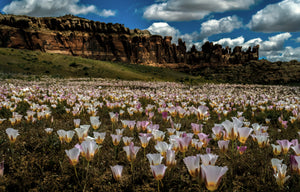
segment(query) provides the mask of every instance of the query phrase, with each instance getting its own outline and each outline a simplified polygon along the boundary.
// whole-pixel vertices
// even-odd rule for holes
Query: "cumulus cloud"
[[[282,50],[284,46],[284,42],[292,36],[290,33],[282,33],[268,38],[269,40],[261,43],[261,47],[262,51],[275,51]]]
[[[221,12],[233,10],[242,10],[249,9],[250,6],[255,4],[257,0],[231,0],[227,1],[213,0],[206,1],[208,0],[167,0],[165,1],[161,1],[151,5],[145,9],[144,18],[151,20],[177,21],[199,20],[203,18],[213,12]]]
[[[157,22],[155,23],[154,23],[149,27],[146,29],[153,35],[170,36],[171,36],[175,39],[177,39],[178,38],[180,34],[179,30],[174,28],[175,27],[171,27],[168,23],[164,22]]]
[[[241,20],[236,16],[227,16],[229,17],[225,17],[218,20],[214,19],[206,21],[201,24],[201,30],[200,37],[203,38],[208,37],[215,34],[226,33],[232,32],[235,29],[237,29],[243,26],[243,24]]]
[[[293,36],[289,33],[282,33],[277,35],[269,37],[267,41],[266,39],[265,41],[260,38],[256,38],[249,40],[245,42],[245,38],[241,36],[233,39],[229,38],[220,39],[219,41],[213,42],[224,46],[228,46],[232,48],[236,46],[242,46],[244,50],[245,49],[246,49],[250,46],[252,47],[256,45],[260,45],[260,47],[259,51],[260,57],[264,57],[271,61],[289,61],[294,59],[299,60],[300,60],[300,48],[284,47],[284,42]]]
[[[251,20],[248,26],[251,30],[255,31],[266,32],[293,32],[300,31],[300,0],[284,0],[280,2],[275,4],[271,4],[267,6],[263,9],[259,11],[254,15],[253,15]]]
[[[80,4],[80,0],[24,0],[13,0],[12,2],[4,7],[2,11],[9,14],[23,15],[36,16],[61,16],[67,14],[72,14],[76,15],[81,14],[85,14],[92,13],[97,14],[100,16],[107,17],[116,15],[116,11],[111,10],[107,10],[105,9],[100,11],[93,5],[84,5]]]
[[[285,49],[277,54],[270,55],[268,56],[268,60],[275,61],[287,61],[296,60],[300,61],[300,47],[294,48],[293,48],[289,46],[288,46],[286,47],[285,48]]]
[[[115,16],[116,15],[116,11],[112,10],[103,9],[102,11],[98,12],[98,16],[99,15],[103,17],[108,17]]]
[[[299,37],[294,40],[299,43],[300,43],[300,37]]]
[[[167,6],[169,5],[166,3],[162,3],[160,4],[154,4],[148,7],[147,8],[143,15],[144,18],[151,20],[155,20],[174,21],[183,21],[194,20],[198,20],[203,18],[210,13],[209,11],[189,12],[188,13],[184,11],[178,10],[169,10]]]
[[[233,39],[229,38],[224,38],[217,41],[213,42],[215,44],[219,44],[225,47],[227,46],[233,48],[236,46],[242,46],[240,45],[244,44],[245,40],[243,36],[238,37]]]

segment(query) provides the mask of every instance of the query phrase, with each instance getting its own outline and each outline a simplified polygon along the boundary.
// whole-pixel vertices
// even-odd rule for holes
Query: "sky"
[[[272,61],[281,61],[300,60],[300,0],[0,0],[0,11],[4,14],[10,14],[36,16],[40,17],[45,16],[62,16],[67,14],[71,14],[97,21],[115,23],[120,23],[131,29],[137,28],[150,30],[151,34],[158,34],[164,36],[172,36],[175,44],[179,38],[186,42],[188,49],[195,45],[199,51],[204,42],[209,41],[230,47],[241,46],[246,49],[250,46],[260,45],[260,58],[264,58]]]

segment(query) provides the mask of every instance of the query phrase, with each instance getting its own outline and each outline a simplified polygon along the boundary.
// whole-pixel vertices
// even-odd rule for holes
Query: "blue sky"
[[[177,43],[178,38],[182,38],[186,43],[190,48],[194,43],[199,50],[203,43],[208,40],[226,46],[234,47],[239,45],[245,48],[259,44],[260,46],[260,57],[275,61],[279,60],[283,61],[287,61],[295,59],[300,61],[300,0],[106,0],[108,1],[100,0],[0,0],[0,9],[2,13],[35,16],[61,16],[67,14],[77,15],[85,18],[97,21],[117,23],[121,23],[132,29],[136,28],[149,30],[152,34],[156,34],[173,36],[173,42]]]

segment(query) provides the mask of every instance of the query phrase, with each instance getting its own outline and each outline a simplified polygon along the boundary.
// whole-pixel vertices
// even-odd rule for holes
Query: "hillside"
[[[0,48],[0,72],[7,74],[43,75],[48,75],[54,77],[60,77],[64,78],[71,77],[82,77],[107,78],[129,80],[159,81],[170,81],[192,83],[197,83],[205,81],[201,78],[200,78],[165,68],[160,68],[148,66],[102,61],[77,57],[62,55],[60,54],[46,53],[39,51],[35,51],[6,48]]]

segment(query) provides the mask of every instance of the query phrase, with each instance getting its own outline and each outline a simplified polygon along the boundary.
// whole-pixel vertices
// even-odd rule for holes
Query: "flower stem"
[[[86,187],[88,179],[88,177],[89,165],[90,161],[88,161],[86,175],[85,183],[84,187],[83,192],[85,192]]]
[[[76,166],[74,166],[74,169],[77,180],[80,187],[81,188],[80,180],[79,179],[77,171]]]
[[[158,180],[161,182],[161,186],[163,187],[163,183],[162,180]]]
[[[160,192],[159,184],[159,180],[157,180],[158,182],[157,181],[158,185],[158,192]]]
[[[134,178],[133,165],[133,161],[131,161],[131,166],[132,180],[132,184],[134,182]]]
[[[118,154],[117,149],[118,151],[117,147],[119,146],[115,146],[115,161],[117,158]]]

